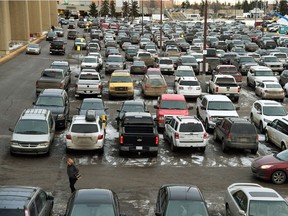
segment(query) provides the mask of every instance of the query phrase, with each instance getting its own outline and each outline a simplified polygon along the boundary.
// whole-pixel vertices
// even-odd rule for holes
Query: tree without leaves
[[[205,4],[204,0],[201,0],[201,3],[199,4],[199,8],[198,8],[200,12],[200,16],[204,17],[205,9]]]
[[[189,1],[190,0],[186,0],[185,5],[185,7],[186,9],[191,8],[191,5]]]
[[[112,17],[116,17],[116,7],[115,2],[116,1],[112,0],[110,2],[110,13]]]
[[[123,2],[122,10],[123,12],[123,17],[127,17],[129,14],[129,9],[130,11],[129,4],[126,0],[125,2]]]
[[[101,5],[102,5],[100,11],[102,17],[109,15],[109,1],[108,0],[104,0]]]
[[[90,9],[89,12],[92,17],[97,17],[97,13],[98,13],[96,4],[94,3],[96,2],[92,2],[89,6]]]
[[[182,9],[186,8],[186,3],[184,2],[182,2],[181,7]]]

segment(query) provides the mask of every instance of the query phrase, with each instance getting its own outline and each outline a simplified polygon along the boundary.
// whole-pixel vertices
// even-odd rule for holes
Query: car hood
[[[258,66],[258,63],[254,62],[246,62],[248,63],[244,63],[241,65],[250,66]]]
[[[96,115],[101,117],[103,115],[107,116],[106,115],[106,114],[104,110],[94,110],[96,111]],[[86,111],[88,110],[80,110],[79,115],[86,115]]]
[[[58,114],[63,114],[65,109],[65,107],[49,106],[35,106],[32,108],[43,109],[47,109],[51,111],[53,115]]]
[[[277,77],[269,76],[257,76],[256,78],[255,76],[255,81],[258,82],[268,81],[277,82],[278,84],[278,80]]]
[[[122,83],[118,82],[120,83],[111,83],[110,82],[109,87],[133,87],[133,83],[131,82],[120,82]]]
[[[171,116],[180,115],[184,115],[184,116],[189,114],[189,111],[187,110],[174,110],[160,109],[159,111],[159,115],[164,115],[164,116],[166,115]]]
[[[266,155],[261,157],[260,157],[254,160],[253,162],[253,166],[257,167],[263,165],[270,164],[274,164],[279,163],[279,159],[278,159],[273,155]]]
[[[225,110],[226,111],[222,110],[210,110],[208,111],[210,116],[214,116],[225,117],[239,117],[238,113],[234,110],[229,111]]]
[[[49,139],[49,135],[47,134],[40,134],[42,135],[36,134],[37,135],[33,134],[23,134],[13,133],[11,140],[13,141],[24,142],[34,143],[37,142],[47,142]]]
[[[282,62],[265,62],[264,64],[271,66],[276,65],[282,65]]]

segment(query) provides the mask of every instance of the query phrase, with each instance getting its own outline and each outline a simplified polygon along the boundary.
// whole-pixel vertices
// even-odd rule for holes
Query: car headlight
[[[263,165],[259,167],[262,169],[268,169],[274,166],[272,165]]]
[[[47,147],[49,146],[49,142],[42,142],[44,143],[39,143],[38,146]]]
[[[18,145],[19,147],[19,143],[17,141],[13,140],[11,140],[10,143],[10,145]]]
[[[65,115],[63,114],[58,114],[57,117],[59,119],[64,119],[65,117]]]
[[[268,123],[272,121],[270,120],[269,120],[265,118],[264,119],[263,118],[264,122]]]

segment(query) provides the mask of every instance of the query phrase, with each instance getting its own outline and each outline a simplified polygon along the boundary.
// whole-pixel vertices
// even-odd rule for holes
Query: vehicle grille
[[[37,147],[39,143],[28,143],[20,142],[19,145],[21,145],[23,147]]]
[[[118,91],[127,91],[128,89],[128,87],[115,87],[115,90]]]

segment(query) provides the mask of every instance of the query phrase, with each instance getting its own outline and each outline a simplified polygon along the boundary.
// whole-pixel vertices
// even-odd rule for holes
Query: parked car
[[[92,188],[90,189],[81,189],[77,190],[69,197],[65,213],[61,216],[79,216],[77,215],[86,216],[91,216],[91,211],[93,215],[105,216],[123,216],[126,214],[121,214],[120,206],[117,194],[113,191],[109,189]]]
[[[265,132],[266,138],[267,141],[272,143],[274,144],[282,150],[284,150],[288,149],[288,118],[280,118],[272,121],[267,124]]]
[[[41,45],[39,44],[34,44],[30,43],[29,45],[28,43],[26,50],[26,54],[39,54],[37,55],[41,54]]]
[[[254,176],[261,179],[268,181],[272,181],[275,184],[282,184],[286,182],[287,180],[288,173],[287,169],[288,163],[288,150],[284,150],[278,153],[267,155],[259,157],[254,160],[251,165],[251,170]]]
[[[56,127],[60,128],[66,128],[68,122],[70,111],[70,104],[68,95],[66,91],[61,89],[44,89],[39,95],[35,103],[33,103],[35,109],[48,109],[51,111],[55,121],[56,125]]]
[[[276,215],[282,216],[287,215],[288,211],[288,205],[284,198],[274,190],[270,188],[265,188],[258,184],[250,183],[232,183],[227,189],[225,193],[224,200],[225,205],[226,215],[232,216],[248,215],[252,216],[253,215],[265,215],[269,216]]]
[[[34,216],[49,216],[53,213],[54,198],[51,192],[48,192],[39,187],[27,186],[12,186],[6,185],[8,186],[0,186],[0,215],[3,216],[33,215]]]
[[[51,145],[52,145],[54,139],[55,129],[55,123],[54,119],[50,110],[44,109],[25,109],[20,116],[16,124],[14,129],[9,128],[10,131],[13,132],[10,142],[10,153],[13,154],[17,153],[18,154],[36,154],[34,155],[43,154],[49,154]]]
[[[229,148],[242,149],[250,149],[253,154],[256,154],[258,150],[258,136],[256,128],[251,122],[246,119],[242,118],[228,117],[224,117],[221,122],[217,122],[213,134],[213,140],[221,142],[222,151],[226,153]]]
[[[259,82],[255,88],[255,94],[263,99],[271,99],[278,100],[281,102],[283,102],[285,97],[285,93],[280,84],[275,82]]]
[[[160,73],[159,75],[157,74],[153,75],[147,74],[149,75],[145,75],[141,83],[142,89],[142,90],[144,97],[152,96],[153,97],[157,96],[158,97],[167,92],[168,86],[164,77]]]
[[[206,202],[200,190],[197,186],[184,184],[180,185],[174,185],[170,184],[168,185],[162,185],[159,189],[156,202],[155,215],[158,216],[174,216],[179,215],[205,216],[209,216],[209,213]]]
[[[253,103],[250,114],[250,120],[257,126],[258,126],[261,133],[264,133],[267,125],[267,123],[271,122],[275,119],[280,118],[284,118],[288,117],[287,111],[281,103],[271,100],[258,100]]]
[[[176,94],[181,94],[185,96],[185,98],[196,98],[202,94],[202,89],[200,84],[197,78],[195,77],[180,77],[179,79],[175,81],[175,85],[174,90]]]
[[[173,116],[173,117],[165,122],[165,128],[163,134],[164,139],[169,143],[172,152],[176,151],[178,148],[189,147],[196,148],[203,152],[205,151],[207,143],[208,143],[208,134],[207,134],[201,121],[195,116]]]
[[[126,71],[121,72],[117,72],[117,71],[112,73],[109,81],[108,82],[108,94],[109,100],[110,100],[115,97],[126,97],[132,99],[134,99],[134,85],[133,81],[129,72],[124,72]]]
[[[70,126],[66,134],[66,151],[75,150],[97,150],[103,153],[104,149],[106,131],[105,133],[105,126],[106,122],[102,121],[102,118],[96,114],[96,110],[87,110],[85,115],[77,115],[73,116]]]
[[[279,82],[281,86],[285,86],[285,85],[288,81],[288,70],[284,70],[281,74],[279,78]]]
[[[130,73],[133,74],[145,74],[147,70],[147,66],[146,66],[144,61],[134,61],[131,66],[130,69]]]
[[[96,115],[102,117],[104,115],[106,120],[107,120],[107,116],[106,111],[109,109],[107,108],[106,108],[104,104],[103,99],[99,98],[84,98],[79,108],[79,115],[86,115],[87,110],[94,110],[96,111]]]

